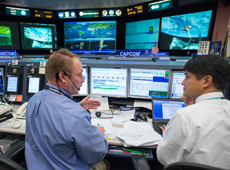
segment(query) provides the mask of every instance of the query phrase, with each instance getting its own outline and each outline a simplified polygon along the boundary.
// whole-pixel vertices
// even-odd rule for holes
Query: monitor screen
[[[153,118],[155,119],[159,119],[170,120],[177,110],[183,107],[185,107],[185,105],[183,101],[179,101],[178,99],[178,101],[171,99],[161,100],[157,100],[153,99]]]
[[[29,77],[29,82],[28,93],[37,93],[40,89],[40,77]]]
[[[65,41],[64,46],[72,51],[72,52],[77,53],[91,52],[94,53],[114,53],[116,50],[116,21],[86,21],[82,22],[65,22],[64,25],[64,35]]]
[[[96,94],[104,96],[119,97],[126,97],[127,95],[127,69],[123,69],[105,68],[91,68],[90,75],[90,90],[91,94]]]
[[[19,31],[18,27],[18,23],[14,22],[12,22],[0,21],[0,50],[8,50],[12,49],[15,50],[20,49]]]
[[[61,12],[57,12],[59,20],[60,19],[74,18],[76,18],[76,11],[59,11]]]
[[[171,88],[171,98],[175,98],[178,99],[183,95],[183,86],[181,84],[185,77],[184,72],[180,71],[182,72],[175,72],[171,73],[172,75],[171,81],[172,79]]]
[[[35,49],[33,50],[41,49],[45,50],[52,49],[57,49],[57,41],[56,24],[51,24],[33,23],[25,23],[21,22],[20,24],[21,28],[22,46],[23,49]]]
[[[162,70],[144,69],[131,69],[130,72],[129,94],[130,97],[137,97],[144,98],[149,97],[167,98],[168,94],[169,78],[169,70]]]
[[[4,69],[2,68],[0,68],[0,94],[3,94],[4,92]]]
[[[198,50],[199,45],[199,41],[205,41],[210,40],[209,37],[209,29],[211,20],[212,10],[208,11],[198,12],[172,16],[164,17],[162,17],[161,26],[161,28],[160,49],[169,50]]]
[[[105,9],[101,10],[102,17],[121,17],[122,15],[122,11],[124,10],[120,9]]]
[[[99,10],[80,10],[78,14],[79,14],[79,18],[92,18],[99,17]]]
[[[88,91],[88,69],[87,68],[83,68],[83,72],[82,73],[83,77],[85,77],[85,80],[83,84],[82,83],[82,87],[80,87],[80,89],[79,94],[82,95],[88,95],[89,94]]]
[[[145,20],[133,22],[126,23],[125,42],[125,49],[152,49],[154,45],[158,45],[159,31],[159,27],[160,19],[158,18],[155,19]]]
[[[7,15],[11,15],[24,16],[30,17],[30,9],[21,8],[9,7],[5,7],[6,13]]]
[[[15,94],[18,90],[18,81],[19,77],[17,76],[11,75],[13,76],[8,75],[7,79],[8,77],[7,86],[7,92],[15,92]]]

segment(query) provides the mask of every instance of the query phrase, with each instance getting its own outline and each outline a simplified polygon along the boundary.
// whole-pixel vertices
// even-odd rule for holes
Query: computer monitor
[[[29,80],[28,93],[37,93],[39,91],[40,85],[40,78],[38,77],[29,77]]]
[[[79,95],[80,95],[84,96],[89,94],[88,91],[88,68],[83,68],[83,70],[82,74],[85,78],[85,80],[83,84],[82,83],[82,87],[80,87]]]
[[[125,49],[140,49],[144,50],[148,49],[152,49],[154,45],[158,45],[159,31],[160,18],[156,18],[154,19],[131,22],[126,23],[125,40]]]
[[[168,70],[147,69],[146,69],[130,69],[130,73],[129,92],[129,97],[140,98],[149,98],[153,97],[162,98],[166,98],[168,97],[169,85],[169,75],[170,71]]]
[[[31,96],[29,95],[33,95],[43,89],[45,85],[45,76],[44,74],[34,73],[28,73],[27,78],[26,94],[26,95]]]
[[[153,119],[168,120],[170,120],[177,110],[181,108],[185,107],[185,105],[183,101],[176,99],[154,99],[152,100],[153,108]]]
[[[64,47],[70,49],[72,52],[77,53],[114,53],[116,50],[116,21],[83,21],[81,22],[64,22]]]
[[[16,50],[20,49],[20,45],[19,32],[18,23],[16,22],[14,22],[0,21],[0,50]]]
[[[4,94],[4,69],[2,68],[0,68],[0,95]]]
[[[98,94],[99,95],[111,97],[127,97],[127,69],[120,68],[122,69],[114,68],[91,68],[90,71],[90,90],[91,94],[97,95]]]
[[[19,88],[19,84],[20,78],[19,74],[15,73],[11,73],[13,74],[7,74],[6,83],[6,91],[7,93],[18,94]]]
[[[210,11],[206,11],[191,13],[183,14],[179,15],[163,17],[162,18],[161,24],[160,49],[165,50],[198,50],[199,46],[199,41],[206,41],[210,40],[210,21],[211,23],[212,10],[208,10]]]
[[[172,77],[171,75],[170,95],[170,98],[174,98],[179,99],[183,94],[183,86],[181,84],[185,77],[184,72],[185,71],[175,71],[171,72]]]

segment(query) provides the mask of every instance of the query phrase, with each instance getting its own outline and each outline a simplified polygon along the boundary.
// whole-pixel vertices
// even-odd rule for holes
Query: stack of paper
[[[115,125],[116,124],[125,123],[123,122],[129,121],[129,120],[134,118],[134,116],[135,110],[131,110],[127,111],[120,111],[122,112],[118,115],[114,115],[114,119],[113,117],[112,121]]]
[[[117,137],[123,140],[124,144],[124,146],[128,147],[129,146],[136,146],[134,147],[143,146],[148,146],[158,144],[158,142],[162,139],[161,135],[160,135],[156,132],[153,129],[147,122],[135,122],[129,121],[124,124],[124,129],[120,133],[116,135]]]

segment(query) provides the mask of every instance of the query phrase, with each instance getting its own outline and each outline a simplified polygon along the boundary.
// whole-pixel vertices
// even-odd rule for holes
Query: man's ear
[[[208,87],[212,85],[213,81],[213,79],[211,75],[208,75],[204,77],[204,85],[202,86],[207,87]]]
[[[63,71],[60,71],[58,74],[58,78],[59,76],[58,81],[62,84],[64,84],[66,81],[66,77]]]

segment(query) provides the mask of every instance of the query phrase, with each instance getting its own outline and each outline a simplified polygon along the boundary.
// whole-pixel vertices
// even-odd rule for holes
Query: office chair
[[[165,170],[225,170],[223,169],[214,167],[206,165],[196,163],[184,162],[177,162],[169,165]],[[134,169],[137,170],[150,170],[150,168],[148,164],[147,159],[142,155],[135,155],[131,157],[132,161],[134,165]]]
[[[0,155],[0,167],[1,167],[0,169],[3,170],[27,170],[25,169],[17,163],[9,158],[3,155]]]

